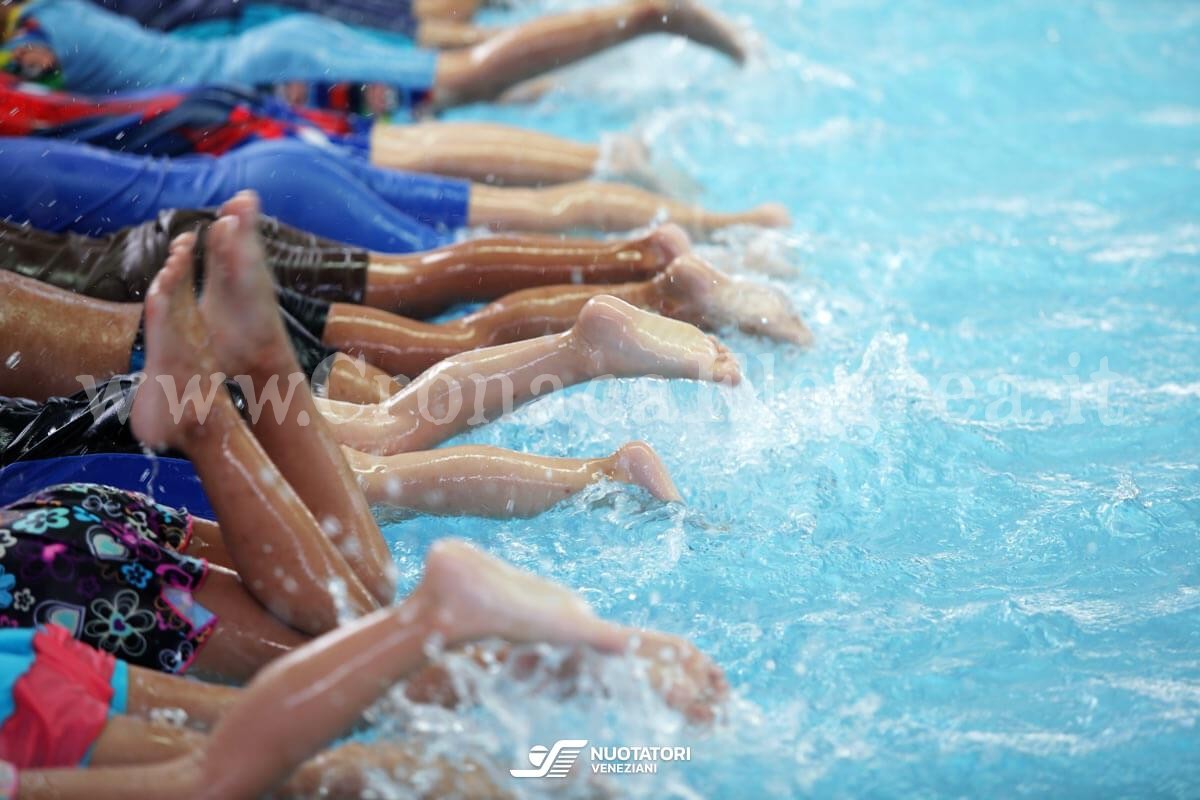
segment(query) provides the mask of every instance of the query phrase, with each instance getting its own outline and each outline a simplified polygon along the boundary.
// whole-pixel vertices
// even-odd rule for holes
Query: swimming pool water
[[[688,502],[670,509],[627,491],[603,486],[532,521],[415,518],[388,527],[407,590],[431,541],[448,534],[468,538],[521,566],[580,590],[604,616],[691,636],[725,668],[736,693],[725,720],[711,731],[687,731],[617,665],[567,699],[482,682],[480,707],[458,723],[437,712],[390,709],[383,727],[413,726],[444,752],[473,751],[518,768],[531,745],[578,737],[605,744],[692,744],[693,760],[650,777],[612,776],[612,791],[643,797],[1196,796],[1200,791],[1200,68],[1200,4],[1152,1],[923,3],[919,0],[723,0],[713,4],[759,30],[761,54],[741,73],[694,47],[662,39],[640,42],[568,73],[554,92],[529,108],[469,108],[455,117],[506,121],[588,139],[633,126],[645,132],[659,156],[701,181],[705,203],[726,210],[774,199],[788,204],[796,220],[788,234],[731,237],[794,262],[795,274],[771,277],[809,318],[818,346],[804,354],[732,333],[752,380],[733,392],[634,380],[552,397],[459,439],[554,455],[596,456],[638,437],[659,449]],[[733,246],[708,249],[721,264],[753,273]],[[509,19],[579,3],[523,5]],[[526,797],[546,790],[503,778]]]

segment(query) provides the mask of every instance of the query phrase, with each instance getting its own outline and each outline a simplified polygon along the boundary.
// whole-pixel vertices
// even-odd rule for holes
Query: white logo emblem
[[[565,739],[557,741],[550,750],[540,745],[532,747],[527,758],[535,769],[511,769],[510,774],[516,778],[565,778],[570,772],[584,747],[588,744],[588,740]]]

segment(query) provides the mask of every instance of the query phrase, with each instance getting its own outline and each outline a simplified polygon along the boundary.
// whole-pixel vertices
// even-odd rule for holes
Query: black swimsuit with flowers
[[[190,515],[157,504],[142,494],[91,484],[72,484],[50,487],[0,510],[0,626],[25,627],[53,624],[66,628],[75,638],[132,664],[169,673],[185,672],[218,620],[193,599],[208,573],[208,563],[182,554],[192,533]]]

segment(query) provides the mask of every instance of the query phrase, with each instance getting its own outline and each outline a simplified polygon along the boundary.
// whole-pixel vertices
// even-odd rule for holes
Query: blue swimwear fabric
[[[210,20],[234,19],[240,16],[246,4],[243,0],[91,0],[96,4],[112,12],[135,20],[144,27],[166,31],[185,25]]]
[[[340,157],[298,141],[278,140],[253,143],[221,157],[194,156],[168,160],[130,155],[56,140],[18,137],[0,140],[0,217],[53,232],[71,231],[95,237],[153,219],[163,209],[216,207],[244,188],[259,192],[265,213],[302,230],[377,252],[404,253],[432,249],[448,243],[451,230],[466,226],[470,186],[469,182],[377,168],[360,159]]]
[[[34,0],[27,5],[22,16],[36,21],[58,57],[66,87],[78,92],[100,94],[155,87],[219,84],[267,85],[295,81],[387,84],[414,94],[426,92],[434,85],[437,51],[393,44],[331,20],[309,14],[295,14],[255,28],[237,36],[206,41],[193,41],[142,28],[134,20],[110,12],[86,0]]]
[[[97,4],[113,12],[135,19],[144,27],[165,31],[171,31],[184,26],[211,21],[242,21],[253,19],[262,4],[329,17],[347,24],[401,33],[409,33],[415,28],[410,0],[272,0],[268,5],[240,0],[92,0]]]
[[[180,26],[169,31],[173,36],[187,39],[202,40],[240,35],[255,28],[301,12],[283,5],[263,3],[249,3],[240,16],[206,20]],[[359,32],[397,46],[408,47],[414,46],[414,39],[408,27],[394,30],[363,26],[348,19],[340,20]],[[313,8],[310,13],[326,16],[333,16]]]
[[[48,486],[66,483],[100,483],[133,492],[151,493],[162,504],[178,508],[186,508],[193,516],[214,520],[215,514],[190,461],[167,456],[149,456],[139,453],[87,453],[29,461],[19,461],[0,468],[0,506],[12,503]]]
[[[0,725],[11,716],[14,710],[12,691],[13,687],[19,678],[28,671],[34,660],[33,639],[36,633],[35,629],[5,629],[0,629]]]

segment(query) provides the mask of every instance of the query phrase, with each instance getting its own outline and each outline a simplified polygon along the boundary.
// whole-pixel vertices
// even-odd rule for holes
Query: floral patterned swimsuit
[[[77,639],[134,665],[170,673],[184,673],[213,629],[218,619],[193,599],[208,573],[208,562],[181,554],[191,536],[191,517],[184,511],[160,506],[142,494],[91,484],[68,484],[48,488],[0,510],[0,627],[34,627],[53,623],[66,629]]]

